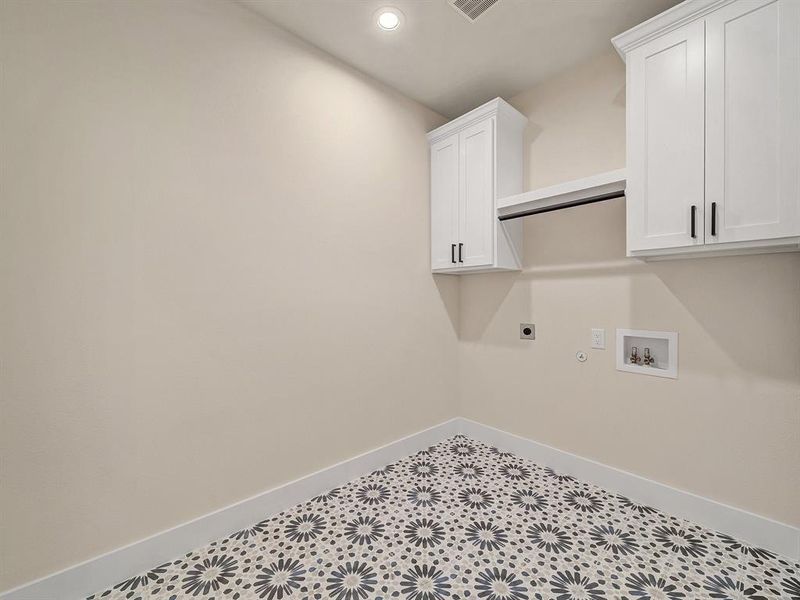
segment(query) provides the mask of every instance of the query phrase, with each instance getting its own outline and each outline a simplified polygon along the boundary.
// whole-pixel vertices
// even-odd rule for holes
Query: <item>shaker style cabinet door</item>
[[[629,251],[684,247],[703,244],[704,240],[704,22],[700,20],[685,25],[632,50],[627,57],[628,71],[627,128],[628,134],[627,157],[628,173],[627,190],[627,246]]]
[[[706,244],[800,236],[800,0],[738,0],[706,16],[706,128]]]
[[[494,197],[494,119],[488,119],[464,129],[459,135],[460,169],[460,180],[461,184],[458,241],[461,245],[457,249],[457,259],[461,259],[460,266],[469,267],[493,264],[494,236],[496,219]]]
[[[431,257],[432,269],[438,269],[455,267],[457,259],[456,252],[458,241],[459,181],[459,135],[455,134],[431,146]]]

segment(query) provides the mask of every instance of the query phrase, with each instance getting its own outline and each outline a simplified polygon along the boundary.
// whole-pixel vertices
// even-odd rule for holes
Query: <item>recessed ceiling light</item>
[[[387,7],[377,10],[376,17],[377,23],[380,28],[387,31],[392,31],[398,29],[402,22],[402,13],[396,8]]]

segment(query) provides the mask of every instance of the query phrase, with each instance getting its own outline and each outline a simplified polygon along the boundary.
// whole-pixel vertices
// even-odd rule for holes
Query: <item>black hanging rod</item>
[[[625,191],[616,191],[608,193],[581,199],[570,201],[560,204],[539,208],[531,209],[523,212],[507,215],[500,216],[497,218],[501,221],[510,220],[529,216],[578,206],[589,204],[602,201],[624,197]]]

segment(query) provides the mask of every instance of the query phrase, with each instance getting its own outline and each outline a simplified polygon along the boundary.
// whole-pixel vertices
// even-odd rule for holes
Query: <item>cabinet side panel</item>
[[[498,120],[496,135],[496,152],[495,163],[496,183],[496,198],[501,198],[523,192],[523,128],[519,124],[501,116]],[[501,223],[495,217],[496,263],[497,267],[505,269],[520,269],[523,253],[523,224],[521,219]]]

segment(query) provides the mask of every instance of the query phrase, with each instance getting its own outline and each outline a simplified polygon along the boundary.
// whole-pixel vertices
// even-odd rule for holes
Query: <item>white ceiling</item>
[[[555,73],[612,48],[610,38],[676,4],[679,0],[500,0],[472,24],[443,0],[239,0],[279,25],[311,43],[447,117],[454,117],[496,96],[510,97],[529,88]],[[375,25],[374,12],[383,5],[397,7],[405,14],[405,22],[398,31],[383,32]]]

